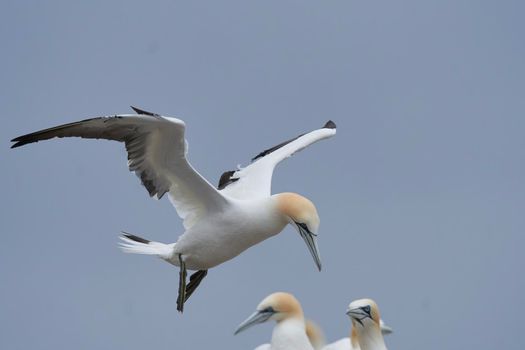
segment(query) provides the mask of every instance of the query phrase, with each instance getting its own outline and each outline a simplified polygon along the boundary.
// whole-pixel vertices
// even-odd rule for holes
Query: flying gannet
[[[350,337],[343,338],[339,340],[320,348],[323,350],[360,350],[360,348],[358,340],[357,329],[356,327],[352,327],[350,333]],[[386,325],[382,319],[380,319],[380,327],[382,335],[387,335],[393,332],[392,328]]]
[[[346,313],[351,318],[352,324],[352,332],[355,330],[355,335],[352,333],[352,344],[353,348],[356,344],[360,350],[387,350],[380,327],[380,315],[378,306],[372,299],[360,299],[352,302],[349,306]]]
[[[237,334],[251,326],[271,320],[277,321],[274,327],[270,344],[265,344],[257,347],[256,350],[314,350],[306,334],[305,325],[305,320],[301,306],[297,299],[291,294],[282,292],[277,292],[266,297],[257,307],[255,312],[239,325],[234,334]]]
[[[271,194],[271,181],[274,168],[278,163],[315,142],[336,135],[336,124],[329,120],[322,128],[303,134],[265,150],[253,158],[251,164],[244,168],[223,173],[216,188],[212,185],[192,167],[187,158],[188,146],[184,136],[185,124],[182,120],[163,116],[132,107],[137,114],[126,114],[92,118],[46,129],[15,138],[12,148],[56,137],[75,137],[114,140],[124,143],[128,154],[128,166],[139,178],[151,197],[161,198],[167,193],[183,223],[185,230],[176,243],[168,244],[150,241],[123,231],[121,247],[125,252],[154,255],[180,268],[177,310],[182,312],[184,304],[207,274],[207,270],[235,257],[248,248],[281,232],[287,224],[292,225],[304,240],[320,271],[321,263],[316,239],[319,225],[319,218],[314,204],[306,198],[294,193]],[[197,270],[190,278],[190,282],[186,284],[187,270]]]

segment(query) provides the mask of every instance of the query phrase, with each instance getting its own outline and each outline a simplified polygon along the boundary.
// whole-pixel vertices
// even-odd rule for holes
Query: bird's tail
[[[138,236],[129,233],[123,232],[120,238],[123,242],[119,243],[120,248],[126,253],[130,253],[151,255],[155,255],[165,260],[169,259],[172,253],[173,249],[173,244],[166,244],[158,242],[152,241],[147,240]]]

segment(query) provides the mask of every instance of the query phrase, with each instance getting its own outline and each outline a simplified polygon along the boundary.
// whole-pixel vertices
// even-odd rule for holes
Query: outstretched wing
[[[231,197],[239,199],[243,199],[263,197],[271,195],[271,183],[273,171],[275,167],[278,163],[310,145],[320,140],[331,137],[336,134],[336,126],[334,122],[328,121],[322,128],[303,134],[263,151],[253,158],[251,165],[236,171],[226,171],[221,177],[218,188],[224,194]]]
[[[184,137],[185,125],[183,121],[175,118],[165,117],[131,107],[139,114],[129,114],[92,118],[39,131],[18,137],[12,140],[14,148],[27,144],[58,137],[74,137],[102,139],[124,142],[128,155],[128,167],[139,177],[150,196],[160,198],[168,192],[171,200],[186,229],[190,227],[207,212],[222,210],[227,203],[227,199],[223,196],[204,178],[193,168],[186,158],[187,148],[186,141]]]

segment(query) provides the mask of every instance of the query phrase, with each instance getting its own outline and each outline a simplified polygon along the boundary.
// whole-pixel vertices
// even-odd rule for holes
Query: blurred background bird
[[[352,323],[352,334],[351,338],[352,344],[352,348],[358,348],[362,350],[387,350],[382,333],[379,309],[376,303],[370,299],[360,299],[351,302],[347,310],[347,315],[350,316]]]
[[[292,294],[282,292],[278,292],[270,295],[263,299],[257,307],[255,312],[239,325],[234,334],[237,334],[257,324],[263,323],[271,320],[276,322],[273,330],[270,344],[264,344],[256,348],[256,350],[275,350],[279,349],[296,350],[315,350],[306,334],[304,314],[301,306],[299,302]]]

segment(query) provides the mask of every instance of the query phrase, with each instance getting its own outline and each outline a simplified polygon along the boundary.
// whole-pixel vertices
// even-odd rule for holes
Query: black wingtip
[[[158,114],[146,111],[133,106],[130,106],[137,114],[146,115],[157,117],[161,116]]]
[[[336,124],[331,120],[330,120],[322,127],[325,128],[332,129],[336,129]]]
[[[33,141],[27,138],[28,135],[23,135],[25,136],[20,136],[13,139],[9,142],[16,142],[10,146],[11,149],[20,147],[29,143],[34,142],[39,142],[37,141]]]
[[[129,239],[134,241],[137,242],[145,244],[149,244],[151,242],[148,240],[143,238],[126,232],[122,232],[122,235]]]

